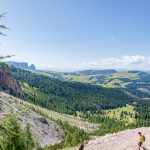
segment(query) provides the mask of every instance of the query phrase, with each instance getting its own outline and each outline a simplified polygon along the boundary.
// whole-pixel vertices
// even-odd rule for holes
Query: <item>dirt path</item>
[[[109,134],[105,136],[99,137],[97,137],[89,141],[87,145],[86,143],[84,150],[138,150],[137,141],[138,143],[138,132],[140,131],[146,138],[146,140],[144,144],[143,145],[146,149],[144,150],[150,150],[150,127],[142,127],[144,128],[139,128],[131,130],[128,130],[113,134]],[[70,150],[79,150],[76,148],[72,149]]]

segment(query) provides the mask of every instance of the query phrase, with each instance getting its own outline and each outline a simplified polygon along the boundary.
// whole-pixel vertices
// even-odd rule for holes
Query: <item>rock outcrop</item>
[[[21,87],[19,85],[19,83],[18,85],[16,81],[11,75],[11,73],[9,67],[5,64],[1,62],[0,63],[0,90],[2,90],[6,92],[15,96],[20,97],[22,96]]]

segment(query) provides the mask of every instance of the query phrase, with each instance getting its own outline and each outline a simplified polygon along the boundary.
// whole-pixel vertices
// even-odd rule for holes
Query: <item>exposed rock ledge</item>
[[[19,85],[20,84],[17,84],[16,80],[11,76],[10,69],[6,66],[8,65],[3,64],[5,65],[5,67],[1,67],[2,62],[0,62],[0,91],[3,90],[8,93],[14,95],[18,97],[22,97],[22,93],[21,88]]]

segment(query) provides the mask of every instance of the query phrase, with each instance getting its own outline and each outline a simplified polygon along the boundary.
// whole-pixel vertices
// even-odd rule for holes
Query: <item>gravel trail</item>
[[[145,147],[145,150],[150,150],[150,127],[144,127],[135,129],[129,130],[127,130],[120,132],[112,134],[110,134],[103,136],[94,138],[88,142],[85,146],[84,150],[138,150],[138,144],[137,146],[138,140],[138,132],[140,131],[146,137],[146,141],[143,143],[143,147]],[[78,150],[78,148],[73,148],[75,149],[70,149],[73,150]],[[143,148],[140,149],[143,150]]]

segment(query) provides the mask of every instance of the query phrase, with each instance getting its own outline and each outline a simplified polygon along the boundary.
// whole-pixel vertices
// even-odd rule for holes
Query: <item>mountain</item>
[[[34,64],[29,65],[28,63],[24,62],[16,62],[12,61],[9,61],[5,62],[5,63],[11,66],[15,66],[14,67],[26,70],[30,70],[35,71],[36,69]]]
[[[83,75],[100,75],[98,74],[106,75],[110,74],[117,73],[117,71],[112,69],[113,70],[86,70],[78,71],[70,73],[70,74]]]
[[[150,142],[150,136],[149,131],[150,133],[150,127],[142,127],[144,128],[139,128],[130,130],[126,130],[121,132],[112,134],[108,134],[104,136],[99,137],[95,137],[91,140],[87,142],[86,142],[84,150],[117,150],[137,150],[138,148],[138,132],[141,132],[146,138],[146,140],[143,145],[144,149],[144,150],[148,150],[150,149],[150,145],[149,140]],[[72,150],[78,150],[78,148],[72,148],[74,149],[69,149]]]

